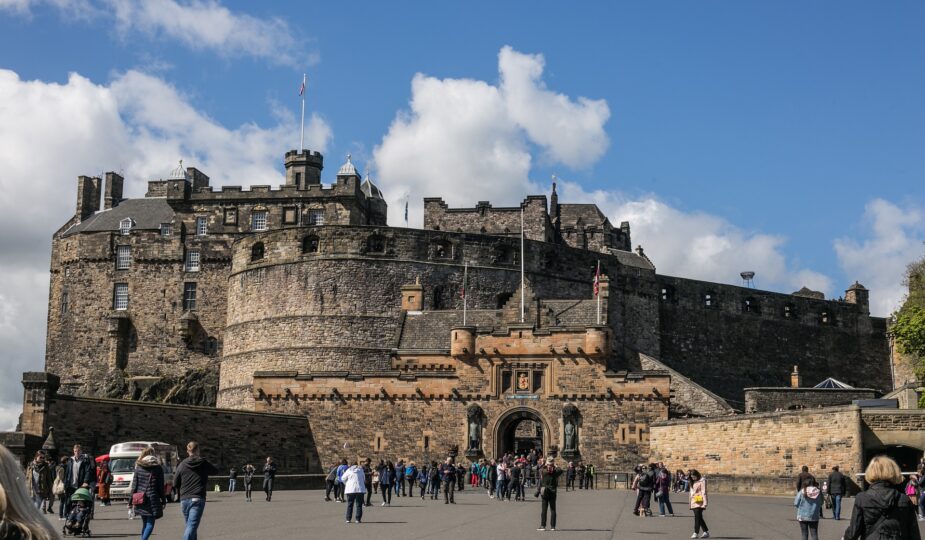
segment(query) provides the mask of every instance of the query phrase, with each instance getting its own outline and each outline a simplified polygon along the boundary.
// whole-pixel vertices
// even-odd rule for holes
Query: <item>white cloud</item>
[[[925,256],[925,214],[921,209],[911,206],[902,207],[882,199],[874,199],[866,205],[862,225],[867,233],[860,235],[860,239],[845,237],[835,240],[834,245],[840,266],[849,278],[858,280],[871,290],[871,313],[885,317],[899,307],[906,293],[902,281],[908,264]]]
[[[500,84],[496,86],[482,81],[467,79],[439,79],[419,74],[413,78],[410,110],[399,112],[381,143],[373,151],[378,177],[390,204],[391,223],[402,223],[405,197],[410,196],[412,224],[421,223],[421,197],[442,196],[451,205],[472,205],[479,199],[488,199],[497,204],[517,204],[526,193],[539,189],[527,178],[532,163],[531,144],[543,148],[546,159],[574,168],[590,166],[601,157],[609,142],[602,126],[610,116],[606,102],[581,98],[576,102],[564,95],[548,91],[541,79],[544,63],[542,55],[524,55],[506,46],[499,53]]]
[[[14,71],[0,70],[0,182],[0,276],[0,343],[9,376],[0,380],[0,407],[22,401],[19,372],[42,369],[51,235],[74,213],[77,174],[95,175],[108,170],[124,171],[127,197],[144,194],[147,179],[164,177],[181,157],[210,176],[214,185],[282,184],[281,165],[284,150],[295,146],[299,128],[292,115],[276,111],[277,123],[267,128],[250,123],[231,129],[199,112],[184,95],[159,78],[133,70],[117,76],[109,85],[97,84],[75,73],[63,84],[21,80]],[[330,127],[321,119],[313,116],[306,128],[307,147],[324,151],[331,137]]]

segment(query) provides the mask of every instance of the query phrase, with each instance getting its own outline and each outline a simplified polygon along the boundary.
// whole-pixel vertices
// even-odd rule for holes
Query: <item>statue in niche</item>
[[[483,412],[480,406],[474,404],[469,406],[467,410],[468,428],[468,452],[479,452],[481,449],[481,440],[482,436],[481,429],[481,424]]]
[[[563,409],[563,424],[564,436],[563,455],[577,455],[578,449],[578,428],[580,421],[580,413],[577,407],[571,404],[567,404]]]

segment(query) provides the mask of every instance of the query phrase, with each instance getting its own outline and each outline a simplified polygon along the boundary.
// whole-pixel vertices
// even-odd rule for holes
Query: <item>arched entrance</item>
[[[887,445],[877,448],[865,450],[865,465],[874,457],[878,455],[885,455],[896,461],[902,472],[914,472],[917,468],[918,463],[923,455],[923,451],[911,446],[901,445]]]
[[[498,423],[495,434],[496,457],[502,456],[506,453],[510,452],[516,455],[527,454],[534,449],[539,453],[545,453],[548,429],[540,415],[534,411],[524,408],[509,411]]]

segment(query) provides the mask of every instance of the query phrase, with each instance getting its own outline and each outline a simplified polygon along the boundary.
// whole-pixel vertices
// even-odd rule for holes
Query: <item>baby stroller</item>
[[[70,498],[71,508],[66,518],[62,531],[63,537],[67,535],[89,537],[91,536],[91,531],[89,527],[89,523],[91,519],[93,500],[88,488],[81,488],[76,490]]]

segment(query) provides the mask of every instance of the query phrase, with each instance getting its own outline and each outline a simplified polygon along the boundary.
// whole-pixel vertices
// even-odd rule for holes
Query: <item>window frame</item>
[[[172,224],[166,222],[160,224],[160,235],[163,239],[163,237],[168,237],[172,236]]]
[[[201,252],[197,249],[188,249],[184,258],[184,272],[199,272],[201,269]],[[193,264],[195,258],[195,265]]]
[[[132,261],[131,246],[122,244],[124,245],[117,245],[115,255],[115,270],[127,270],[131,268]]]
[[[251,230],[255,232],[262,232],[268,230],[269,218],[267,210],[254,210],[251,214]],[[262,218],[262,227],[258,227],[258,217]]]
[[[323,208],[310,208],[307,212],[307,224],[311,226],[323,226],[325,223],[325,212]]]
[[[258,241],[252,245],[251,249],[250,262],[257,262],[261,261],[265,258],[266,254],[266,250],[264,242]]]
[[[238,215],[238,208],[225,208],[223,211],[223,223],[226,225],[237,225],[238,221],[237,217]]]
[[[295,206],[285,206],[282,210],[282,221],[284,225],[294,225],[298,223],[298,208]],[[288,217],[291,216],[291,219]]]
[[[130,234],[134,226],[134,222],[129,216],[120,220],[119,225],[119,233],[124,236]]]
[[[196,216],[195,220],[195,236],[200,237],[208,236],[208,216]]]
[[[198,293],[198,282],[184,282],[182,301],[183,311],[197,311]]]
[[[112,306],[114,311],[126,311],[128,308],[130,299],[128,283],[118,282],[120,283],[114,283],[113,292],[113,297]]]

